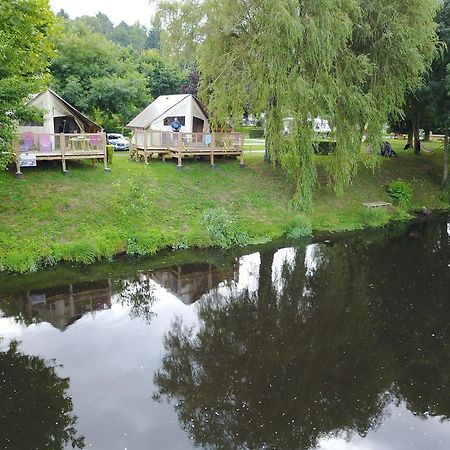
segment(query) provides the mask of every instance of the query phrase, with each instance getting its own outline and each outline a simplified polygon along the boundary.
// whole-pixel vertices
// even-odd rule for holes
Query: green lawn
[[[383,185],[394,179],[402,178],[410,182],[414,191],[414,207],[426,206],[431,209],[441,209],[449,206],[440,190],[442,150],[416,157],[409,151],[398,150],[399,158],[383,159],[381,167],[374,172],[361,166],[356,182],[339,198],[327,187],[323,169],[328,160],[326,156],[318,157],[320,185],[314,193],[314,208],[308,217],[299,218],[300,214],[290,209],[291,190],[282,174],[278,174],[264,162],[262,153],[246,153],[247,168],[240,169],[236,160],[217,161],[217,170],[211,170],[207,162],[186,162],[183,172],[177,172],[175,163],[152,160],[149,165],[129,161],[125,155],[115,154],[111,174],[104,174],[100,164],[95,168],[88,164],[71,163],[69,175],[63,175],[59,166],[40,164],[38,168],[25,169],[25,180],[16,180],[12,172],[0,172],[0,190],[2,197],[0,208],[0,271],[28,271],[63,261],[90,263],[102,258],[107,259],[119,253],[150,254],[164,248],[181,248],[214,246],[221,242],[216,235],[223,233],[242,237],[248,243],[264,242],[282,235],[300,222],[309,221],[315,230],[338,231],[385,223],[389,219],[405,215],[397,210],[379,213],[368,212],[361,204],[367,201],[390,200]],[[205,211],[216,218],[213,232],[206,230]],[[405,143],[397,142],[396,150]]]

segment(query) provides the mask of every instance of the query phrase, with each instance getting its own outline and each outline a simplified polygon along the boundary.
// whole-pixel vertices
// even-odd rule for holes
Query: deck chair
[[[99,150],[100,150],[101,140],[101,136],[99,135],[93,135],[89,136],[89,150],[94,150],[92,149]]]
[[[29,132],[27,132],[20,136],[20,152],[24,153],[32,150],[34,145],[34,137],[33,133]]]
[[[40,152],[44,153],[48,153],[52,152],[52,143],[49,134],[41,134],[43,135],[39,135],[39,144]]]

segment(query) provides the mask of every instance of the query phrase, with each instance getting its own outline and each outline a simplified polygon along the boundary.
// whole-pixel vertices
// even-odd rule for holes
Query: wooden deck
[[[105,171],[109,171],[107,164],[106,137],[106,133],[55,134],[26,132],[16,135],[15,143],[16,176],[22,176],[21,167],[32,167],[36,165],[38,161],[46,160],[61,161],[63,173],[67,173],[66,161],[71,160],[91,159],[93,164],[98,160],[103,160],[104,167]]]
[[[139,131],[135,130],[131,138],[130,147],[130,159],[137,160],[142,160],[147,164],[152,156],[156,154],[164,160],[167,158],[173,158],[177,160],[177,168],[182,168],[182,162],[184,158],[191,157],[204,157],[209,158],[211,167],[215,167],[215,158],[219,156],[235,156],[239,158],[240,166],[244,168],[243,151],[243,137],[241,133],[221,133],[217,132],[207,133],[193,133],[173,132],[146,130]]]

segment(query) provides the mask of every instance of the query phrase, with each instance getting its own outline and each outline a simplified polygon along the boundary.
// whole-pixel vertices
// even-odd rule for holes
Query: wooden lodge
[[[156,155],[164,160],[167,158],[175,158],[177,161],[177,168],[181,170],[183,159],[187,157],[204,157],[209,158],[211,167],[215,167],[215,158],[233,156],[238,157],[240,162],[240,167],[244,166],[243,152],[244,148],[243,135],[240,133],[209,132],[203,133],[174,132],[153,130],[140,130],[134,129],[130,141],[130,159],[137,160],[142,160],[147,164],[152,156]]]
[[[24,132],[16,135],[15,144],[16,176],[19,177],[23,175],[21,169],[23,167],[35,167],[39,161],[47,160],[54,161],[61,161],[62,165],[62,169],[64,173],[68,172],[66,164],[67,160],[76,160],[91,159],[93,164],[98,160],[103,160],[104,167],[105,171],[109,171],[107,164],[106,137],[106,133],[73,133],[69,134],[61,133],[44,133]]]

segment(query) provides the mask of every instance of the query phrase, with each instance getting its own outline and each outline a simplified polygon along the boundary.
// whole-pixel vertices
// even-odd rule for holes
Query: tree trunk
[[[429,142],[430,142],[431,132],[431,130],[425,130],[425,132],[424,141]]]
[[[413,130],[411,127],[408,132],[408,138],[407,145],[408,143],[408,148],[412,148],[413,146]]]
[[[413,126],[414,146],[414,153],[419,156],[421,149],[421,147],[419,133],[419,124],[418,117],[413,118]]]
[[[444,165],[443,176],[442,187],[445,188],[447,187],[448,179],[448,174],[449,154],[449,136],[448,127],[446,130],[444,142]]]

